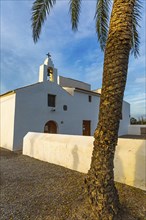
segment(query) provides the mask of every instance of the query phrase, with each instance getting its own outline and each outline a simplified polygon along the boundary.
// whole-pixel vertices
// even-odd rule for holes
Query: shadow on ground
[[[21,219],[26,220],[30,219],[39,220],[81,220],[85,219],[90,220],[95,220],[94,216],[90,215],[90,206],[88,202],[86,194],[84,194],[83,185],[85,175],[78,172],[67,169],[63,167],[33,159],[29,157],[21,155],[21,152],[14,153],[1,148],[0,151],[1,179],[0,185],[1,189],[1,202],[0,207],[1,211],[1,220],[10,219],[20,220]],[[145,220],[146,195],[144,191],[122,184],[116,183],[119,193],[121,203],[124,209],[123,216],[123,220]]]

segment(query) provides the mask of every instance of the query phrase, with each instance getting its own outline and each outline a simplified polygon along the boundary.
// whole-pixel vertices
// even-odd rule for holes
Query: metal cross
[[[49,52],[46,54],[48,57],[49,59],[51,56]]]

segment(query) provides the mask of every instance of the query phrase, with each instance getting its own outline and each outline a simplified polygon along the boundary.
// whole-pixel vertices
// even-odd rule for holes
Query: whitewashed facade
[[[23,137],[29,132],[40,132],[53,133],[77,135],[93,135],[95,129],[97,124],[100,98],[100,94],[94,91],[91,91],[91,85],[75,80],[59,76],[56,69],[53,64],[51,58],[47,58],[40,67],[39,74],[39,81],[38,83],[11,91],[2,95],[0,100],[1,108],[1,127],[0,146],[12,150],[18,150],[22,148]],[[123,113],[119,131],[119,135],[128,134],[128,127],[130,119],[130,104],[124,101],[123,104]]]

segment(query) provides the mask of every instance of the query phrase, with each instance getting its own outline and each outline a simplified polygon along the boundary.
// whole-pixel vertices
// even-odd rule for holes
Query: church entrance
[[[53,121],[48,121],[45,125],[44,129],[44,133],[52,133],[56,134],[57,132],[57,123]]]

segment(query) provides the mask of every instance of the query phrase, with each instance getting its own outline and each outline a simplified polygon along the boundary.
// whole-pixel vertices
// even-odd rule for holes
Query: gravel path
[[[88,217],[90,208],[86,196],[83,192],[83,182],[85,175],[62,167],[44,162],[22,155],[21,152],[17,153],[11,152],[0,148],[1,183],[0,184],[1,191],[0,198],[1,201],[0,206],[0,220],[28,220],[26,219],[34,220],[68,220],[72,219],[76,220],[91,219],[96,219],[92,216]],[[138,220],[145,220],[146,195],[145,192],[122,184],[116,184],[119,191],[121,202],[124,208],[125,212],[123,220],[133,219]]]

